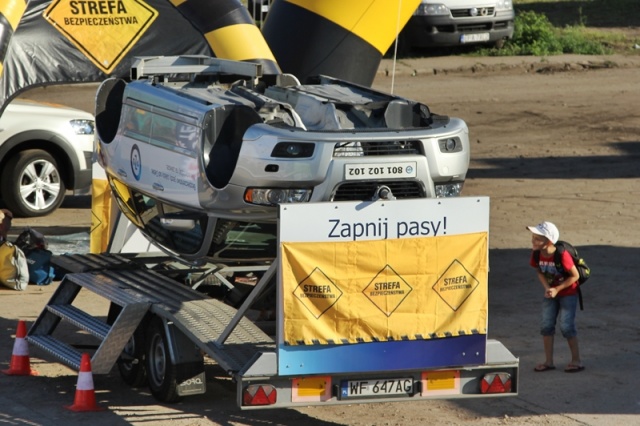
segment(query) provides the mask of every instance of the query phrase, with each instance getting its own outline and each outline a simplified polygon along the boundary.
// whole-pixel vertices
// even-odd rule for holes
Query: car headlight
[[[422,3],[416,10],[413,15],[420,16],[428,16],[443,15],[447,15],[450,13],[448,8],[444,4],[430,3]]]
[[[308,202],[311,196],[312,190],[308,189],[292,189],[270,188],[249,188],[245,191],[244,198],[247,203],[262,205],[269,205],[274,206],[283,203],[287,203]]]
[[[315,144],[311,143],[291,142],[278,142],[272,151],[271,156],[277,158],[308,158],[312,156],[314,152]]]
[[[439,150],[444,153],[448,153],[459,152],[463,150],[462,142],[456,137],[449,138],[443,139],[438,140]]]
[[[512,0],[498,0],[496,7],[499,10],[511,10],[513,9]]]
[[[74,131],[78,135],[93,135],[95,130],[95,124],[93,120],[81,119],[75,119],[70,121],[70,124]]]
[[[452,183],[436,184],[435,185],[436,198],[454,197],[459,196],[461,192],[463,186],[463,182],[450,182]]]

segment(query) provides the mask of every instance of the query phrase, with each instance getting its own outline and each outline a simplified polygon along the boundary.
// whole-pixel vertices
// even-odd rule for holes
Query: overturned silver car
[[[131,83],[118,79],[105,80],[97,93],[96,126],[99,143],[99,161],[104,168],[121,210],[149,238],[161,248],[188,261],[203,259],[217,260],[268,259],[275,255],[277,207],[280,203],[444,197],[459,195],[468,169],[470,155],[467,125],[461,119],[432,114],[426,105],[326,76],[301,84],[293,75],[262,76],[259,64],[190,56],[139,58],[132,68]]]

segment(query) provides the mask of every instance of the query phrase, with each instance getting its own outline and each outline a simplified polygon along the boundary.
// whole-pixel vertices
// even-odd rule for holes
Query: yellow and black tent
[[[284,72],[294,74],[302,81],[313,75],[324,74],[366,85],[370,85],[383,55],[418,5],[420,0],[273,0],[261,33],[247,9],[240,0],[7,0],[0,0],[0,113],[11,99],[22,91],[35,86],[103,81],[107,77],[128,77],[132,59],[137,56],[203,55],[262,63],[265,76]]]

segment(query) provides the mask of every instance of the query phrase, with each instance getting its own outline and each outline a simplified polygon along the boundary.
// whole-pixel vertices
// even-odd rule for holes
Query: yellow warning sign
[[[456,312],[464,302],[479,285],[479,281],[456,259],[451,264],[440,278],[434,285],[433,288],[443,301]]]
[[[301,282],[295,290],[294,294],[300,301],[304,307],[308,309],[311,314],[317,319],[340,299],[342,292],[320,269],[315,268],[312,273]]]
[[[366,297],[379,309],[388,317],[396,310],[401,303],[409,294],[412,290],[411,286],[389,265],[386,265],[363,291]]]
[[[54,0],[45,11],[43,16],[49,22],[68,39],[94,63],[97,67],[107,74],[111,73],[113,70],[148,29],[158,16],[158,12],[143,1],[137,0],[106,0],[98,1]]]
[[[335,242],[282,242],[280,259],[282,272],[283,316],[283,341],[289,345],[312,344],[336,344],[399,340],[433,339],[473,334],[486,334],[488,297],[488,233],[478,233],[422,238]]]

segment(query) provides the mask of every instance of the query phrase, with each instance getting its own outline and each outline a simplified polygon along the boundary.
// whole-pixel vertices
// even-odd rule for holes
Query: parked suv
[[[14,100],[6,108],[0,117],[0,194],[3,204],[17,216],[32,217],[47,215],[59,207],[63,200],[67,190],[81,191],[89,189],[91,181],[91,172],[94,138],[94,119],[93,114],[59,105],[45,104],[24,100]]]
[[[467,45],[472,44],[492,44],[501,48],[506,39],[511,39],[513,35],[515,14],[511,0],[423,0],[399,35],[399,52],[407,53],[413,48],[442,47]]]

